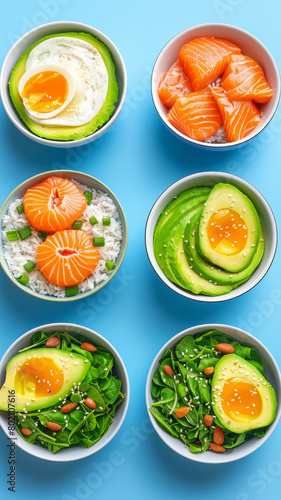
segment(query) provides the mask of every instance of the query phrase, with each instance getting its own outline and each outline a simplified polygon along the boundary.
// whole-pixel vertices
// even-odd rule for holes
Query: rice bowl
[[[82,283],[78,284],[78,294],[75,298],[83,297],[100,289],[117,271],[124,257],[127,244],[127,229],[125,217],[117,199],[102,183],[85,174],[65,171],[58,171],[57,175],[67,178],[73,182],[81,191],[90,191],[92,195],[91,202],[79,218],[83,225],[83,232],[87,234],[90,239],[97,238],[104,238],[104,246],[98,247],[99,261],[95,269]],[[7,237],[7,231],[19,231],[29,223],[24,212],[19,214],[17,208],[22,202],[27,187],[34,186],[37,179],[43,180],[47,178],[49,174],[55,174],[55,170],[38,176],[25,182],[14,191],[2,206],[2,236],[1,263],[4,270],[11,280],[27,292],[42,298],[50,300],[69,300],[70,296],[66,296],[65,289],[49,282],[37,266],[28,274],[23,266],[28,262],[37,264],[37,248],[42,242],[37,230],[31,227],[31,236],[25,240],[9,241]],[[25,273],[29,281],[26,286],[17,281]],[[110,226],[103,226],[102,218],[110,218]],[[90,216],[96,218],[98,222],[92,226],[89,221]],[[112,262],[112,269],[108,269],[106,262]]]

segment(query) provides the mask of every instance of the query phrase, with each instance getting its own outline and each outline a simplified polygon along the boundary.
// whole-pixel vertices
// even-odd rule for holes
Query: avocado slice
[[[168,245],[176,246],[176,243],[173,243],[173,238],[175,229],[182,219],[184,217],[192,211],[196,206],[200,205],[201,207],[206,198],[206,195],[198,196],[198,191],[194,192],[192,197],[188,196],[183,203],[182,198],[179,197],[168,205],[167,209],[162,213],[155,227],[153,244],[154,248],[154,253],[158,264],[168,278],[177,284],[181,285],[181,281],[178,281],[174,274],[173,270],[171,269],[169,259],[165,257],[168,255]]]
[[[232,185],[223,183],[216,184],[210,194],[202,212],[202,216],[199,226],[199,237],[198,242],[200,251],[203,257],[211,262],[212,264],[222,268],[232,273],[241,271],[249,266],[257,250],[261,228],[259,218],[253,203],[242,192]],[[219,211],[235,214],[239,224],[248,231],[243,237],[247,242],[236,249],[237,245],[231,244],[232,238],[234,234],[239,234],[238,222],[232,223],[231,221],[235,219],[230,217],[228,235],[224,237],[225,229],[221,231],[221,239],[214,249],[211,242],[213,238],[209,238],[209,231],[213,230],[211,226],[219,227],[219,218],[215,223],[213,218]]]
[[[38,348],[25,351],[14,356],[8,363],[6,367],[6,377],[5,382],[0,390],[0,410],[8,411],[8,401],[10,398],[10,391],[15,390],[15,412],[29,411],[28,412],[52,406],[71,393],[72,387],[83,381],[90,366],[89,360],[85,357],[79,354],[66,352],[62,350],[46,348]]]
[[[211,280],[220,285],[227,285],[231,284],[235,287],[249,279],[261,261],[264,251],[264,242],[262,229],[260,235],[260,240],[258,243],[257,249],[251,262],[245,269],[237,273],[231,273],[210,263],[201,256],[198,243],[199,237],[199,226],[202,210],[198,210],[186,226],[184,236],[184,248],[187,259],[192,264],[194,271],[207,280]]]
[[[213,410],[223,427],[234,433],[241,433],[269,425],[274,419],[276,415],[277,403],[275,392],[271,385],[257,369],[257,368],[248,361],[234,354],[229,354],[222,357],[215,366],[215,370],[212,381],[212,390]]]
[[[115,108],[115,104],[118,99],[118,86],[115,74],[115,67],[109,49],[98,39],[87,33],[71,33],[59,33],[42,38],[35,43],[25,51],[15,65],[12,71],[9,83],[10,96],[15,107],[21,119],[35,135],[48,139],[65,141],[81,139],[93,133],[104,125],[109,119],[113,113]],[[88,123],[76,127],[54,126],[42,125],[32,120],[27,114],[23,105],[21,97],[18,91],[18,86],[20,79],[25,72],[27,58],[32,49],[43,41],[55,37],[68,37],[77,38],[86,41],[98,50],[105,64],[108,74],[108,88],[105,101],[101,109],[95,117]]]
[[[211,283],[200,276],[193,270],[193,266],[187,261],[183,246],[184,242],[183,236],[185,228],[198,210],[202,211],[204,198],[199,205],[197,204],[193,209],[188,211],[175,219],[172,229],[169,230],[164,241],[166,242],[166,248],[164,248],[162,243],[162,251],[161,258],[158,254],[156,258],[162,270],[169,279],[176,284],[196,294],[202,293],[212,296],[221,295],[230,292],[233,287],[230,285],[221,286]]]

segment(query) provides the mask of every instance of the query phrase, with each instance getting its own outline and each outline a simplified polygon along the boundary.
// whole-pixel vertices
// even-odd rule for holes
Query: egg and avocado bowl
[[[186,335],[173,345],[168,347],[161,355],[157,368],[153,373],[150,387],[151,395],[154,401],[150,406],[149,410],[160,427],[189,447],[191,453],[203,453],[209,450],[218,453],[224,453],[254,437],[264,437],[277,414],[277,401],[274,389],[265,376],[263,361],[256,349],[241,344],[230,335],[216,329],[207,331],[199,332],[194,336]]]
[[[119,405],[124,399],[121,389],[122,382],[115,373],[115,362],[112,354],[107,348],[92,345],[85,337],[72,335],[66,332],[50,335],[40,331],[34,333],[32,340],[33,344],[22,350],[7,363],[6,370],[6,379],[0,390],[0,409],[9,412],[14,411],[16,416],[15,420],[17,430],[21,437],[27,441],[44,447],[54,453],[60,450],[74,445],[88,448],[92,446],[106,434],[113,422],[116,410]]]
[[[34,134],[47,139],[66,141],[80,139],[93,133],[104,125],[113,114],[118,97],[118,86],[115,74],[115,67],[108,47],[98,39],[87,33],[74,33],[70,32],[52,35],[42,38],[26,50],[15,65],[12,71],[9,83],[9,90],[12,101],[20,117],[26,125]]]
[[[162,212],[156,224],[153,239],[153,247],[156,261],[168,279],[179,286],[196,294],[215,296],[226,294],[249,279],[261,261],[264,251],[264,243],[263,232],[257,212],[251,200],[238,189],[229,183],[218,183],[213,188],[204,186],[191,188],[179,194]]]

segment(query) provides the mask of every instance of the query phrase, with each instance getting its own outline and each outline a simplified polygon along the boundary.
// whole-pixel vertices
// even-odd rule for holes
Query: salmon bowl
[[[260,133],[271,120],[277,108],[280,95],[280,79],[277,65],[267,48],[255,37],[246,31],[231,25],[208,23],[189,28],[183,31],[170,40],[160,53],[155,63],[152,75],[152,97],[156,111],[169,131],[182,140],[197,147],[212,150],[227,150],[241,146]],[[215,62],[208,62],[208,55],[214,54]]]
[[[275,430],[281,415],[281,383],[280,372],[276,361],[265,345],[248,332],[233,326],[215,323],[198,325],[188,328],[177,334],[165,343],[153,360],[148,374],[146,386],[146,403],[148,414],[155,431],[163,442],[174,451],[187,459],[202,463],[219,464],[235,461],[252,453],[265,443]],[[264,422],[259,421],[249,407],[250,398],[254,391],[262,393],[261,385],[268,388],[269,393],[265,395],[263,407],[269,414],[267,425],[262,429]],[[238,381],[245,385],[235,387],[234,396],[227,402],[226,388],[233,380],[235,372]],[[167,369],[173,356],[174,376],[174,387]],[[176,413],[179,408],[185,407],[189,410],[184,417]],[[247,385],[249,390],[248,397],[242,396],[240,390]],[[227,354],[224,341],[230,344],[232,354]],[[228,413],[232,413],[231,404],[236,405],[234,414],[229,418]],[[176,402],[173,397],[173,389],[179,395]],[[229,411],[220,412],[220,407],[229,407]],[[172,411],[168,412],[164,404],[170,405]],[[257,404],[252,399],[253,409],[257,408]],[[262,374],[257,379],[256,374],[261,370]],[[255,363],[255,359],[259,359],[259,368]],[[219,427],[224,433],[216,433]],[[219,446],[213,446],[216,441],[220,442]],[[273,403],[270,415],[270,400]],[[185,374],[184,380],[181,374]]]
[[[16,188],[7,198],[0,209],[1,231],[0,262],[4,271],[11,281],[24,291],[36,297],[61,302],[80,299],[98,291],[112,279],[122,264],[127,249],[127,225],[125,215],[118,200],[108,187],[98,180],[87,174],[65,170],[53,171],[40,174],[29,179]]]
[[[41,459],[56,462],[65,462],[82,459],[99,451],[110,442],[122,426],[128,408],[130,391],[127,371],[120,355],[112,344],[105,337],[90,329],[73,323],[52,323],[36,327],[18,337],[3,355],[0,364],[0,384],[3,394],[9,386],[9,397],[4,396],[0,405],[0,424],[4,432],[10,437],[11,424],[15,428],[13,436],[18,447],[27,453]],[[37,390],[36,381],[41,379],[41,384],[46,383],[42,378],[43,370],[50,370],[45,375],[51,380],[55,373],[54,362],[61,370],[62,380],[61,395],[51,387],[47,397]],[[17,391],[16,369],[12,366],[15,359],[19,368],[34,363],[34,357],[37,361],[33,366],[33,381],[29,378],[29,387],[25,384],[25,391]],[[70,434],[79,421],[82,430],[82,421],[87,438],[80,434],[80,443],[76,432]],[[62,429],[52,432],[44,416],[54,424],[60,422]],[[76,398],[76,403],[72,404],[72,410],[65,412],[63,405]],[[47,340],[59,338],[59,345],[51,347]],[[74,376],[77,380],[69,385],[68,380]],[[86,368],[81,376],[81,360]],[[89,396],[97,403],[89,406]],[[100,383],[99,391],[94,387],[98,379]],[[114,392],[114,398],[109,393],[110,385]],[[32,399],[30,399],[30,386],[33,387]],[[89,351],[89,345],[94,346],[95,350]],[[103,419],[107,420],[108,425],[103,425]],[[99,374],[103,375],[100,379],[94,378]],[[31,409],[33,403],[39,409]],[[23,403],[25,407],[25,412],[20,408]],[[37,341],[41,336],[43,344]],[[20,362],[19,356],[24,357]],[[66,365],[61,358],[65,358]],[[45,348],[46,341],[49,347]],[[100,369],[100,364],[105,365]],[[84,378],[85,370],[87,379]],[[105,405],[107,416],[104,411]]]
[[[0,80],[1,96],[4,108],[10,120],[25,136],[43,145],[62,148],[81,146],[98,139],[110,128],[119,116],[125,101],[127,85],[127,78],[125,64],[117,47],[104,33],[89,25],[77,22],[59,21],[38,26],[25,34],[12,46],[3,63]],[[38,94],[44,96],[38,103]]]
[[[260,192],[246,181],[234,175],[218,172],[203,172],[184,177],[170,186],[159,196],[148,215],[145,232],[145,242],[148,259],[157,276],[173,291],[189,299],[204,302],[221,302],[241,296],[258,284],[268,271],[273,261],[277,246],[277,228],[275,218],[269,205]]]

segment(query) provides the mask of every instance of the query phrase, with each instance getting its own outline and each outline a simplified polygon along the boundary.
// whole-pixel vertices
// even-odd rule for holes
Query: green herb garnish
[[[115,267],[115,263],[109,260],[107,260],[106,259],[105,266],[109,271],[114,269]]]
[[[69,287],[65,288],[65,293],[67,297],[69,297],[76,296],[78,293],[78,286],[76,285],[72,287]]]
[[[18,207],[17,205],[17,210],[20,215],[24,212],[24,207],[22,202]]]
[[[83,221],[79,220],[77,220],[73,223],[72,228],[74,229],[76,228],[81,229],[83,225]]]
[[[38,237],[42,239],[44,242],[46,239],[49,235],[49,233],[43,231],[39,231],[37,235],[38,235]]]
[[[30,273],[36,266],[36,264],[34,262],[30,261],[27,262],[27,263],[23,265],[23,266],[28,273]]]
[[[87,204],[90,205],[92,201],[92,192],[86,190],[84,193],[85,196],[87,200]]]
[[[111,220],[108,216],[107,218],[102,218],[102,222],[103,226],[110,226]]]
[[[21,240],[24,240],[32,235],[32,234],[30,226],[27,226],[23,228],[18,230],[18,234],[19,234]]]
[[[105,245],[105,241],[104,237],[94,237],[93,240],[93,245],[96,247],[100,247]]]
[[[18,236],[17,231],[7,231],[6,234],[8,241],[12,242],[13,241],[17,241],[19,239]]]
[[[89,220],[90,224],[93,225],[98,224],[98,221],[94,215],[90,217]]]

